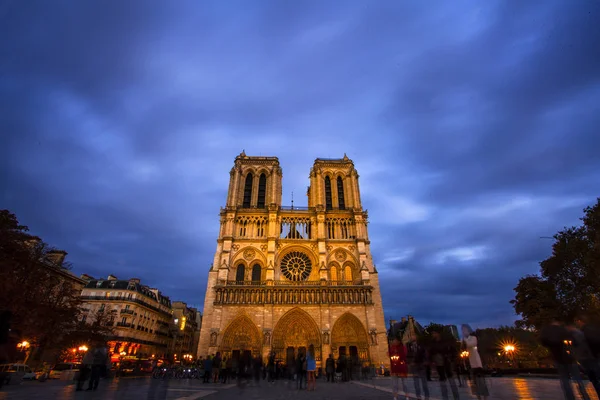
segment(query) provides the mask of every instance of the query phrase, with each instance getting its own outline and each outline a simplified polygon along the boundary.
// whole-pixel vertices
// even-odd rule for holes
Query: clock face
[[[312,269],[312,265],[309,257],[301,251],[294,251],[285,255],[281,261],[281,271],[286,278],[292,281],[305,281],[309,276]]]

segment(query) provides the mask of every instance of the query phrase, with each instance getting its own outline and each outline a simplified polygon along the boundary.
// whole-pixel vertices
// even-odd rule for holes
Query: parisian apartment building
[[[164,358],[170,356],[169,351],[171,345],[174,320],[171,300],[157,289],[143,285],[140,279],[134,278],[126,280],[121,280],[110,274],[106,279],[95,279],[88,276],[84,276],[88,281],[81,293],[84,312],[82,319],[87,322],[93,322],[96,318],[101,318],[103,324],[113,327],[113,333],[109,340],[109,350],[112,355],[123,358]]]

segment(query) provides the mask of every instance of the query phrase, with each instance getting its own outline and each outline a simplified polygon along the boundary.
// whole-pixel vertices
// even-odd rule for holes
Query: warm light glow
[[[124,351],[120,352],[121,357],[122,356],[125,356],[127,353]]]
[[[78,349],[74,348],[70,350],[74,353],[78,352],[77,351],[77,350]]]
[[[153,354],[152,353],[151,358],[155,358],[155,354]]]
[[[504,351],[508,353],[511,353],[515,351],[516,350],[514,345],[505,345],[504,347]]]
[[[395,361],[396,361],[400,358],[399,357],[398,355],[395,355],[391,356],[391,359]]]
[[[17,344],[17,347],[20,348],[25,348],[29,347],[29,342],[25,341],[22,342]]]
[[[467,351],[463,351],[460,355],[461,358],[465,358],[470,356],[468,355],[471,354]]]
[[[184,315],[181,319],[181,325],[180,330],[182,330],[183,331],[185,327],[186,323],[186,318]]]
[[[79,347],[78,350],[82,352],[86,352],[88,351],[88,347],[85,345],[83,345]]]

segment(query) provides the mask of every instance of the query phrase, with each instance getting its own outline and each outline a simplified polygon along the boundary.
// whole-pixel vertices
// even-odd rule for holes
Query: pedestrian
[[[569,344],[573,342],[573,337],[570,332],[555,319],[540,331],[540,338],[541,342],[549,351],[553,359],[558,372],[562,390],[566,400],[575,400],[574,393],[571,384],[571,378],[575,381],[584,400],[589,400],[589,396],[585,388],[579,369],[571,352],[570,348],[568,348]]]
[[[426,371],[426,351],[424,346],[416,341],[410,342],[411,351],[409,351],[410,361],[407,356],[407,362],[413,376],[413,380],[417,399],[421,400],[421,389],[426,400],[428,400],[430,396]]]
[[[79,371],[79,376],[78,374],[77,380],[76,391],[82,391],[85,381],[89,379],[94,358],[93,349],[88,349],[88,351],[84,354]]]
[[[457,352],[455,343],[442,337],[440,331],[435,331],[431,333],[432,339],[428,351],[429,355],[428,360],[432,368],[435,368],[439,377],[441,393],[444,400],[448,399],[448,391],[447,384],[450,386],[454,400],[459,400],[459,394],[457,386],[452,373],[452,360],[454,360]]]
[[[260,377],[262,366],[262,360],[261,356],[257,354],[254,358],[253,363],[253,369],[254,379],[255,385],[260,386]]]
[[[203,383],[210,383],[210,382],[212,375],[212,370],[213,366],[212,359],[210,355],[208,355],[204,362],[204,369],[205,373],[204,374]]]
[[[308,377],[307,380],[307,390],[312,390],[313,392],[316,388],[316,362],[314,345],[310,343],[308,350],[306,359],[306,363],[307,367],[306,368]]]
[[[334,383],[335,381],[334,377],[335,371],[335,361],[333,357],[333,354],[329,354],[329,356],[326,361],[326,372],[327,382],[329,382]]]
[[[471,370],[471,379],[473,383],[472,390],[473,392],[479,400],[486,400],[489,395],[489,391],[485,380],[485,376],[481,359],[477,348],[478,342],[477,338],[474,334],[473,330],[467,323],[462,325],[463,342],[468,353],[469,363]]]
[[[105,374],[107,362],[108,354],[108,350],[105,344],[101,343],[97,343],[92,350],[93,354],[90,377],[88,386],[87,391],[94,391],[98,389],[99,383],[100,378]]]
[[[213,378],[212,376],[213,383],[217,383],[219,379],[219,375],[221,364],[221,357],[220,352],[217,352],[215,357],[214,358],[212,363],[213,367]]]
[[[578,329],[578,327],[574,325],[569,325],[567,328],[569,331],[573,338],[572,344],[573,354],[575,358],[585,373],[592,384],[598,396],[600,396],[600,386],[599,382],[600,372],[600,366],[590,347],[582,330]],[[579,325],[583,326],[581,317],[575,322]]]
[[[393,392],[394,400],[398,400],[399,385],[399,381],[401,381],[403,389],[404,397],[408,400],[408,392],[406,382],[406,378],[408,373],[407,358],[407,352],[406,348],[397,337],[394,337],[389,347],[390,365],[391,363],[390,372],[392,379]]]
[[[299,349],[298,354],[295,363],[297,379],[297,390],[299,390],[303,389],[304,371],[305,373],[306,367],[306,359],[303,353]]]

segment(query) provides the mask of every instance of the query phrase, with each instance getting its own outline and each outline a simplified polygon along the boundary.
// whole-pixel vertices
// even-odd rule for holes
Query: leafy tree
[[[6,210],[0,210],[0,311],[8,311],[12,314],[11,325],[13,330],[20,339],[29,341],[37,351],[33,359],[38,358],[43,350],[61,348],[65,343],[65,337],[81,328],[80,320],[81,306],[80,292],[64,277],[65,265],[57,265],[51,261],[50,253],[53,249],[37,237],[29,234],[26,226],[20,225],[15,215]]]
[[[557,319],[563,322],[570,322],[579,314],[584,312],[597,320],[600,316],[600,197],[594,206],[585,208],[581,226],[566,228],[554,235],[555,242],[552,247],[552,255],[540,263],[540,274],[523,277],[515,288],[516,296],[511,302],[516,312],[523,318],[517,322],[519,327],[535,328],[539,329],[553,319]]]
[[[478,350],[481,358],[484,365],[491,368],[499,368],[506,367],[509,360],[517,363],[517,366],[527,368],[534,368],[538,367],[546,361],[548,357],[547,349],[540,345],[536,332],[516,327],[508,326],[504,326],[499,328],[492,328],[478,329],[475,333],[478,339]],[[509,344],[514,345],[515,349],[514,354],[506,354],[503,347]]]

